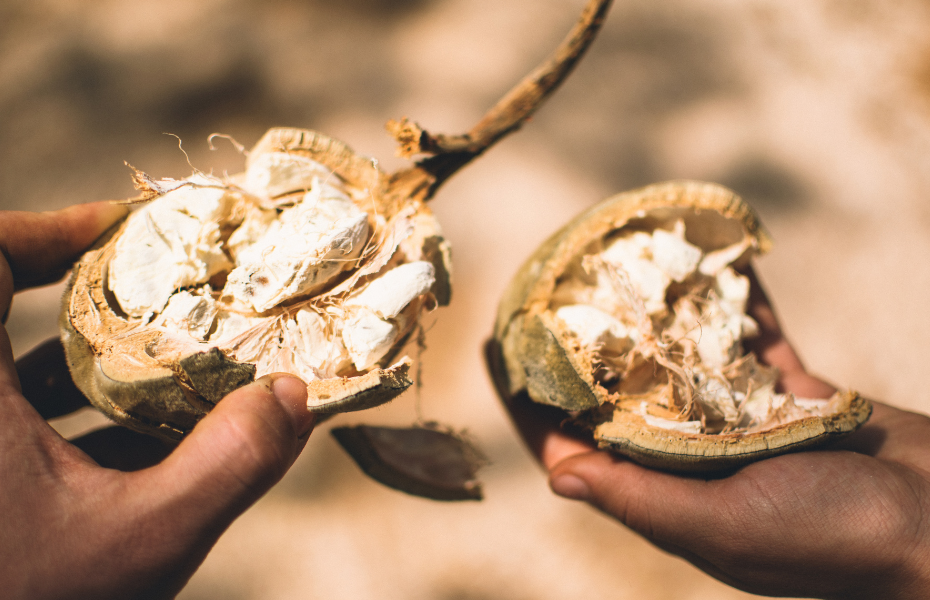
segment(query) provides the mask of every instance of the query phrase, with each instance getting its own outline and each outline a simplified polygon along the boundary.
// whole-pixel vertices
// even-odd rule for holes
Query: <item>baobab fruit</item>
[[[743,347],[760,332],[747,310],[752,282],[743,272],[753,256],[769,251],[772,242],[750,207],[731,191],[717,185],[688,181],[659,184],[614,196],[581,214],[541,245],[514,277],[500,304],[494,333],[492,359],[499,387],[509,396],[525,393],[535,402],[557,406],[575,423],[590,431],[598,446],[623,454],[642,464],[674,471],[719,471],[778,454],[817,446],[856,430],[870,416],[871,404],[855,392],[842,391],[827,399],[805,398],[777,390],[778,372]]]
[[[309,410],[324,413],[365,409],[386,402],[411,386],[408,357],[396,358],[423,313],[448,302],[450,295],[450,250],[431,211],[420,198],[399,199],[379,193],[378,185],[385,177],[370,161],[357,157],[341,143],[312,131],[273,128],[249,153],[244,173],[225,179],[198,173],[184,180],[155,180],[137,171],[135,178],[145,200],[100,248],[88,252],[75,267],[62,321],[63,340],[77,385],[98,407],[121,424],[169,439],[180,439],[220,398],[256,377],[275,372],[293,373],[308,383]]]

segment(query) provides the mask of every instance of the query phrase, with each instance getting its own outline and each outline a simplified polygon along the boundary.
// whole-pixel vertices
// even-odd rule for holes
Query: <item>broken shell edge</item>
[[[598,425],[593,432],[599,447],[619,453],[642,465],[669,471],[687,473],[713,473],[737,468],[758,460],[782,454],[824,446],[852,433],[867,421],[872,411],[872,403],[851,390],[836,393],[831,400],[839,402],[841,409],[838,413],[824,417],[814,416],[794,421],[754,434],[689,434],[666,430],[648,425],[642,416],[632,412],[618,411],[613,421]]]

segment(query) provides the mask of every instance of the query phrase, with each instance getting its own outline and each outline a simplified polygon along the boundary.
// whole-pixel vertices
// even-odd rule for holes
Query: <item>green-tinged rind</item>
[[[166,367],[147,367],[131,372],[122,371],[112,372],[107,369],[107,361],[96,354],[86,338],[74,329],[66,308],[61,312],[60,329],[66,360],[76,385],[94,406],[116,422],[131,429],[171,441],[179,440],[194,427],[221,397],[254,380],[255,366],[231,361],[216,349],[190,355],[180,361],[178,373]],[[70,284],[63,298],[67,302],[72,290]],[[72,285],[80,267],[79,263],[71,280]],[[182,384],[182,378],[187,379],[188,385]]]
[[[540,314],[530,317],[523,331],[522,362],[525,370],[528,392],[538,402],[558,406],[566,410],[577,411],[595,408],[600,404],[593,378],[591,364],[584,356],[572,351],[566,344],[566,339],[559,324],[547,314]]]

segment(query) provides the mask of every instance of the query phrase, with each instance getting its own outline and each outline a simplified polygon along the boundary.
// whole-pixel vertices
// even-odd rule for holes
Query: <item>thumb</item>
[[[307,391],[305,382],[282,373],[264,377],[229,394],[202,420],[166,460],[144,473],[159,496],[174,504],[175,515],[193,520],[192,526],[223,529],[282,478],[302,449],[315,423],[315,415],[307,410]]]
[[[629,527],[651,540],[662,539],[667,541],[677,538],[681,532],[700,531],[700,523],[712,523],[722,504],[722,499],[718,497],[718,486],[714,481],[685,477],[646,468],[627,459],[604,451],[593,451],[588,453],[571,456],[553,467],[550,473],[550,486],[555,493],[565,498],[584,501],[619,520]]]

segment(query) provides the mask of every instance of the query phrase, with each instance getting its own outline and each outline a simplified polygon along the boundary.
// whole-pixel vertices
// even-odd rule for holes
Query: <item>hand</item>
[[[0,583],[3,598],[168,598],[177,594],[230,523],[282,477],[304,446],[315,420],[306,409],[306,387],[299,379],[282,375],[267,376],[228,395],[174,450],[153,439],[118,427],[103,429],[71,444],[60,437],[43,419],[67,413],[87,403],[71,382],[58,340],[45,344],[15,365],[7,332],[0,326]],[[124,209],[98,202],[49,213],[0,212],[0,315],[7,313],[15,290],[59,279],[87,246],[126,213]]]
[[[785,455],[754,463],[722,478],[685,477],[644,468],[618,455],[596,449],[593,443],[559,428],[565,412],[533,403],[525,393],[506,402],[513,419],[528,445],[549,473],[551,487],[556,494],[589,503],[633,529],[656,546],[685,559],[712,576],[739,589],[758,594],[826,598],[930,598],[930,437],[930,418],[876,403],[871,420],[859,431],[830,449]],[[808,397],[829,397],[835,388],[807,373],[781,331],[771,307],[752,272],[754,294],[750,301],[750,314],[759,322],[762,333],[752,348],[762,361],[781,369],[780,388]]]

